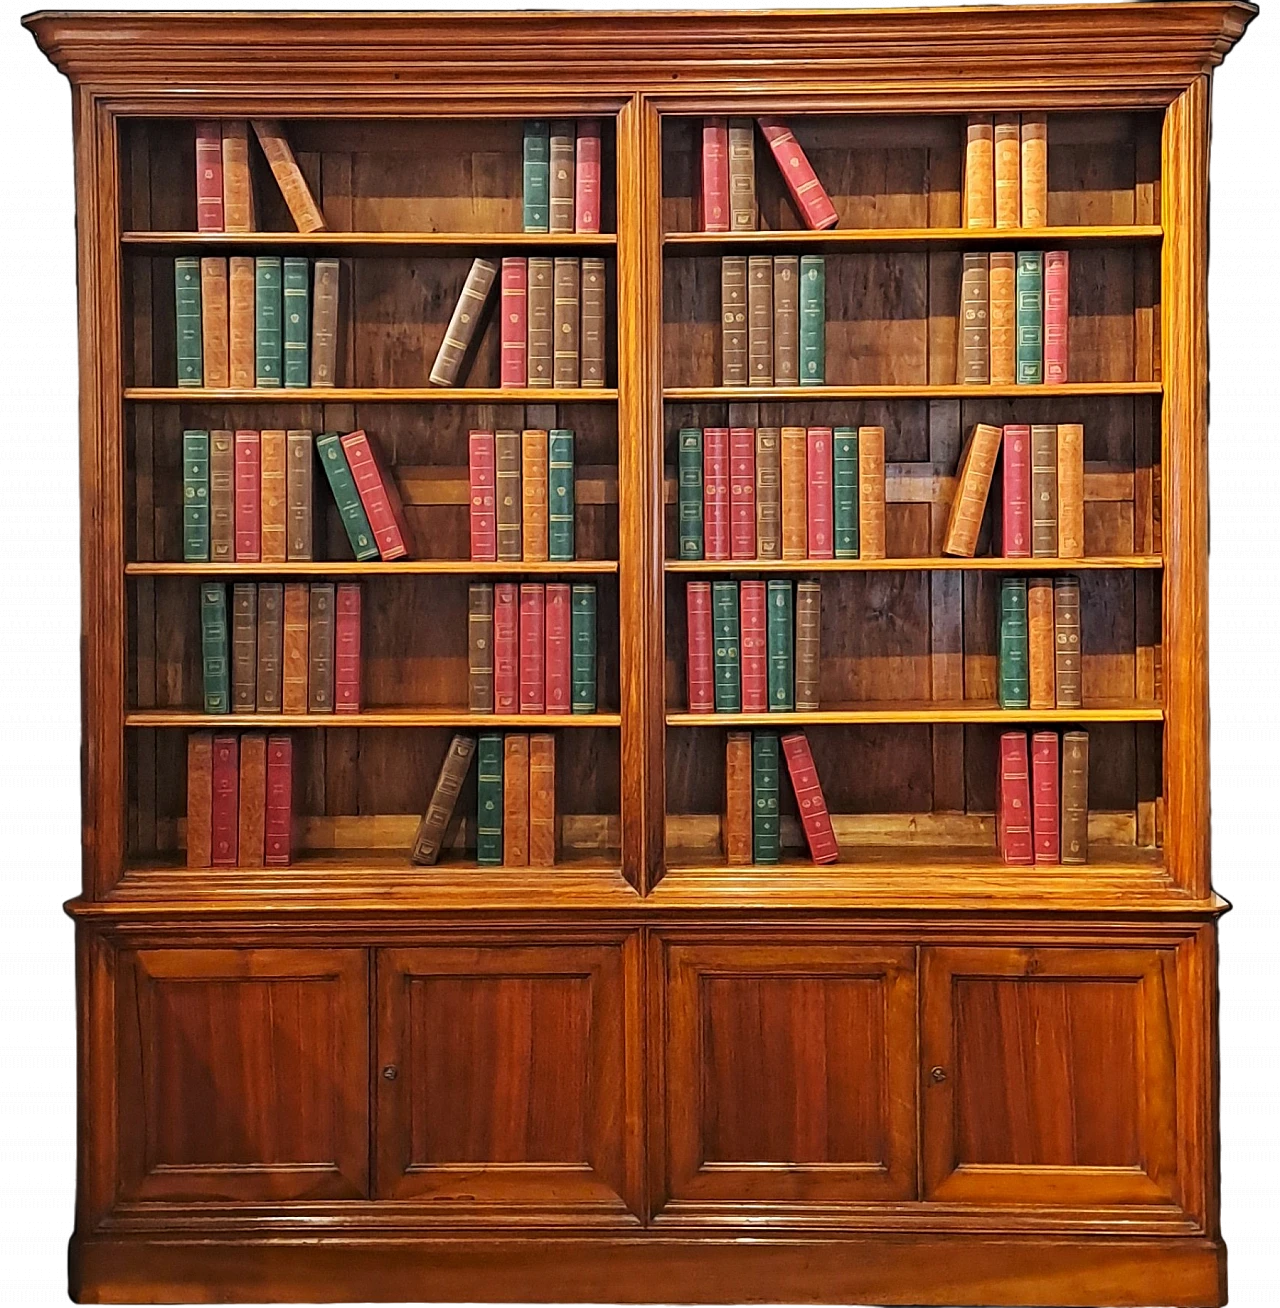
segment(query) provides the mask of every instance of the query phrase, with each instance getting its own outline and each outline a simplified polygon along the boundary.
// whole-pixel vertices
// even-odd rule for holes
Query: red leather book
[[[476,561],[497,561],[496,471],[495,437],[493,431],[472,430],[469,434],[470,502],[470,557]]]
[[[599,119],[579,119],[577,123],[575,170],[575,228],[577,232],[596,233],[600,231],[601,181],[601,125]]]
[[[552,714],[570,714],[572,709],[571,656],[571,589],[568,584],[550,583],[545,586],[545,694],[546,712]]]
[[[743,580],[739,588],[740,620],[740,673],[741,705],[743,713],[763,713],[768,711],[766,611],[766,583],[761,580]]]
[[[784,734],[781,741],[802,825],[813,861],[819,864],[835,862],[840,854],[807,738],[802,731]]]
[[[714,677],[711,588],[709,582],[688,582],[686,592],[688,665],[687,671],[689,711],[695,713],[710,713],[714,711]]]
[[[808,427],[807,432],[807,550],[809,559],[834,559],[833,486],[833,429],[824,427]]]
[[[704,544],[704,557],[711,561],[730,560],[730,521],[729,428],[707,428],[703,430]]]
[[[528,262],[526,257],[504,257],[501,264],[500,329],[501,356],[500,385],[504,388],[528,386],[527,327]]]
[[[996,822],[998,849],[1005,864],[1026,865],[1034,863],[1027,735],[1024,731],[1002,733],[1000,740]]]
[[[755,487],[755,429],[750,427],[730,428],[729,437],[730,484],[730,532],[731,558],[736,559],[754,559],[756,554]]]
[[[286,735],[274,735],[267,738],[267,791],[265,829],[265,866],[288,866],[292,858],[292,739]]]
[[[493,627],[494,681],[494,712],[512,714],[519,712],[519,634],[518,589],[516,584],[503,582],[494,585],[494,623]]]
[[[808,229],[817,230],[835,227],[839,218],[829,196],[819,181],[808,159],[785,120],[775,117],[761,117],[756,120],[772,152],[802,219]]]
[[[412,544],[395,481],[374,440],[362,429],[341,436],[341,444],[346,454],[354,482],[378,546],[381,559],[387,561],[408,557]]]
[[[1009,424],[1003,427],[1002,454],[1002,476],[1001,553],[1008,558],[1031,557],[1031,430],[1029,425]]]
[[[1057,732],[1036,732],[1032,737],[1031,781],[1034,857],[1035,862],[1053,864],[1060,862],[1059,794],[1059,740]]]
[[[1066,250],[1046,251],[1044,256],[1043,347],[1043,379],[1045,384],[1062,384],[1068,381],[1069,254]]]
[[[336,600],[334,686],[334,711],[338,713],[359,713],[361,706],[361,588],[359,582],[343,582],[336,585]]]
[[[728,136],[728,123],[726,117],[710,117],[702,119],[701,180],[701,230],[708,232],[728,232],[730,227]]]
[[[545,586],[540,583],[521,583],[519,605],[519,660],[520,712],[532,714],[545,713]]]
[[[215,866],[235,866],[238,854],[238,790],[239,776],[238,737],[234,735],[216,735],[213,742],[211,863]]]
[[[222,126],[220,120],[197,121],[195,128],[196,195],[197,201],[197,230],[201,232],[222,232],[224,227],[222,144]]]
[[[234,437],[234,493],[235,561],[259,561],[261,556],[261,508],[260,435],[259,431],[237,430]]]

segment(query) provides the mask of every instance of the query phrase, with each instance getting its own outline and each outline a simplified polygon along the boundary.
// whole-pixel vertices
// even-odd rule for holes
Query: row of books
[[[995,521],[994,553],[1009,558],[1083,558],[1085,554],[1084,479],[1084,427],[1080,424],[1007,424],[1003,427],[980,423],[974,426],[962,451],[944,539],[943,553],[959,557],[974,557],[991,485],[999,459],[1001,475],[1001,494]]]
[[[1069,255],[1066,250],[1040,251],[969,252],[964,255],[961,294],[961,346],[958,359],[958,381],[964,384],[1059,385],[1069,381]]]
[[[819,706],[820,652],[820,587],[819,582],[772,579],[716,582],[688,582],[686,592],[687,632],[687,680],[689,712],[753,713],[816,710]]]
[[[819,865],[837,861],[839,850],[810,748],[803,730],[780,735],[771,731],[727,732],[725,767],[725,808],[722,830],[726,860],[730,865],[773,864],[781,862],[780,757],[785,760],[804,834],[813,861]]]
[[[180,256],[175,259],[177,385],[181,387],[237,388],[328,387],[335,385],[338,306],[340,271],[337,259],[318,259],[313,262],[305,257],[258,256],[206,257]]]
[[[520,432],[476,430],[469,431],[470,529],[470,556],[474,561],[569,561],[575,559],[575,492],[574,431],[567,429],[526,429]]]
[[[204,711],[209,714],[241,713],[359,713],[361,706],[361,589],[359,583],[316,583],[245,582],[232,585],[229,605],[226,584],[208,583],[201,586],[201,625]]]
[[[325,220],[296,161],[281,122],[267,119],[198,120],[195,125],[197,228],[200,232],[250,232],[255,230],[256,210],[249,142],[250,123],[299,232],[308,233],[325,230]]]
[[[967,118],[964,169],[964,225],[969,228],[1000,229],[1037,228],[1048,224],[1047,160],[1047,119],[1044,113],[1005,112],[971,115]]]
[[[825,258],[819,255],[732,255],[721,259],[722,327],[722,384],[726,386],[765,386],[824,385],[826,376],[825,319]]]
[[[468,593],[468,630],[469,710],[478,713],[595,713],[597,705],[596,583],[498,583],[471,583]]]
[[[526,120],[523,132],[523,231],[534,233],[598,233],[601,229],[602,180],[601,175],[601,120],[589,119]]]
[[[1015,865],[1046,864],[1084,864],[1088,857],[1088,735],[1085,731],[1034,732],[1029,739],[1025,731],[1004,732],[1000,738],[996,820],[998,848],[1004,863]]]
[[[293,794],[293,757],[291,736],[256,732],[230,733],[190,732],[187,742],[187,811],[186,830],[187,866],[199,869],[214,866],[264,867],[288,866],[292,858]]]
[[[1082,708],[1081,619],[1079,578],[1068,576],[1004,578],[1001,584],[998,696],[1002,708]]]
[[[678,537],[680,559],[722,561],[732,559],[877,559],[885,557],[885,464],[883,427],[783,427],[681,428],[678,438]]]

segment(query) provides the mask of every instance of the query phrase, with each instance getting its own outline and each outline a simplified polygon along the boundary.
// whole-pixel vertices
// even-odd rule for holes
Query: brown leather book
[[[1028,578],[1027,585],[1029,707],[1033,709],[1050,709],[1056,706],[1055,679],[1055,602],[1052,578]]]
[[[1088,733],[1083,731],[1068,731],[1062,737],[1061,825],[1061,863],[1066,864],[1085,864],[1088,858]]]
[[[774,384],[780,386],[799,385],[799,255],[775,255],[773,261],[774,283],[773,296],[774,318]]]
[[[549,132],[549,233],[572,233],[575,229],[575,164],[576,122],[571,119],[551,121]]]
[[[285,430],[262,430],[260,438],[260,553],[262,562],[284,562],[288,556],[287,469],[287,439]]]
[[[235,467],[234,434],[230,431],[214,430],[210,432],[209,493],[210,511],[210,560],[216,563],[231,563],[235,557],[234,484]]]
[[[796,586],[795,605],[795,639],[794,672],[795,707],[797,711],[816,711],[819,707],[820,665],[820,584],[816,581],[799,581]]]
[[[201,310],[203,365],[203,380],[206,388],[227,388],[230,384],[229,361],[229,283],[228,262],[225,257],[201,257]]]
[[[748,325],[747,256],[724,256],[721,261],[722,323],[722,384],[728,386],[744,386],[748,384]]]
[[[419,865],[435,865],[442,851],[450,842],[461,816],[457,808],[458,798],[476,750],[476,738],[468,735],[454,734],[439,772],[425,811],[416,831],[410,857],[412,862]]]
[[[304,583],[285,583],[284,588],[282,658],[282,711],[287,714],[301,714],[307,712],[308,700],[307,678],[308,672],[308,631],[310,600],[308,584]]]
[[[963,259],[961,322],[961,382],[968,384],[986,384],[990,377],[989,286],[989,266],[987,253],[965,253]]]
[[[1080,585],[1077,576],[1066,575],[1054,579],[1055,671],[1056,699],[1057,707],[1074,708],[1083,707],[1082,686]]]
[[[861,426],[858,431],[859,546],[861,559],[882,559],[886,557],[885,510],[885,432],[882,426]]]
[[[967,228],[990,228],[994,226],[994,124],[992,115],[970,115],[967,121],[964,181],[964,221]]]
[[[1032,557],[1056,557],[1058,546],[1058,484],[1057,461],[1058,430],[1056,425],[1035,424],[1031,426],[1031,446],[1032,462],[1031,483]]]
[[[522,557],[522,532],[521,521],[522,499],[521,474],[521,434],[514,431],[496,431],[495,436],[497,548],[498,559],[502,561],[519,561]]]
[[[1084,432],[1082,423],[1058,424],[1057,434],[1058,556],[1062,558],[1083,558],[1085,553],[1084,486]]]
[[[990,353],[990,380],[992,384],[1013,385],[1016,380],[1016,254],[1011,251],[994,251],[989,256],[989,309],[988,318]]]
[[[749,118],[729,118],[728,123],[728,163],[730,230],[735,232],[756,230],[758,224],[756,194],[754,136],[754,121]]]
[[[772,257],[765,255],[751,255],[748,260],[748,360],[750,384],[760,386],[773,385],[773,334],[774,326]]]
[[[503,795],[503,864],[509,866],[527,866],[529,862],[529,735],[511,732],[504,736]]]
[[[460,293],[428,377],[432,385],[451,386],[456,384],[466,355],[482,323],[484,311],[498,271],[497,262],[477,257],[473,262]]]
[[[256,712],[280,713],[282,708],[283,612],[283,584],[276,582],[263,582],[258,587],[258,606]]]
[[[960,459],[944,540],[943,553],[959,557],[973,557],[1002,439],[1002,427],[980,423],[971,430]]]
[[[330,387],[336,385],[338,321],[341,273],[339,259],[316,259],[314,263],[314,282],[312,308],[310,379],[312,387]]]
[[[780,429],[781,508],[781,554],[783,559],[802,559],[807,557],[807,430],[803,427],[785,426]]]
[[[554,866],[556,857],[555,760],[554,737],[548,733],[538,733],[529,736],[529,865],[540,867]]]
[[[605,261],[598,257],[584,257],[581,262],[581,331],[580,340],[581,372],[580,385],[589,388],[605,386],[606,364],[605,360],[606,302]]]
[[[328,713],[334,712],[334,610],[335,594],[333,582],[311,583],[309,590],[309,616],[307,680],[308,690],[308,711]]]
[[[326,230],[325,220],[297,164],[281,123],[277,120],[254,118],[251,122],[264,154],[299,232],[308,233]]]
[[[1020,173],[1020,115],[1015,112],[994,114],[994,209],[995,227],[1003,229],[1017,229],[1020,224],[1021,196]]]
[[[264,865],[265,852],[266,780],[266,734],[254,731],[242,734],[240,740],[240,763],[237,861],[239,866],[256,868]]]
[[[1043,227],[1048,224],[1047,203],[1047,119],[1044,113],[1023,113],[1021,117],[1021,225],[1025,228]]]
[[[494,592],[492,583],[472,583],[468,589],[468,705],[471,712],[494,712],[494,657],[493,636]]]
[[[313,433],[309,430],[288,430],[286,437],[286,523],[287,529],[286,556],[289,561],[307,561],[312,559],[314,554],[313,512],[315,469]]]
[[[579,333],[580,329],[580,260],[572,257],[559,257],[554,259],[553,280],[553,385],[558,388],[572,388],[579,386],[580,374]]]
[[[256,383],[255,325],[255,259],[247,256],[232,256],[229,260],[229,386],[238,389],[253,389]]]
[[[731,731],[727,733],[725,764],[725,811],[723,825],[723,837],[727,862],[732,865],[743,865],[752,863],[752,839],[753,817],[752,792],[752,738],[750,732]]]
[[[527,315],[527,373],[529,387],[552,387],[554,378],[554,261],[551,257],[529,256],[528,263]]]
[[[521,499],[522,558],[526,561],[546,561],[548,557],[548,431],[539,429],[526,429],[521,436]]]
[[[244,119],[222,119],[221,127],[224,231],[229,232],[249,232],[254,230],[256,221],[253,183],[249,156],[248,121]]]
[[[256,684],[257,664],[257,585],[252,582],[236,582],[232,590],[232,711],[236,713],[251,713],[256,710],[257,694]]]
[[[186,835],[188,868],[210,868],[212,861],[212,798],[213,734],[207,730],[189,733],[187,741],[187,820]]]
[[[780,429],[776,427],[763,427],[756,430],[755,462],[756,484],[755,491],[757,556],[763,560],[776,560],[782,558]]]

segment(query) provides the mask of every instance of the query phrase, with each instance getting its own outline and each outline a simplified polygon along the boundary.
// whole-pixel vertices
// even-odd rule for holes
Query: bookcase
[[[714,14],[35,14],[24,21],[72,86],[76,157],[81,399],[84,719],[84,889],[67,908],[76,923],[81,1114],[71,1292],[76,1301],[509,1300],[1222,1305],[1227,1291],[1217,1192],[1215,923],[1226,905],[1210,885],[1207,686],[1207,162],[1211,74],[1257,10],[1235,0],[1155,4]],[[678,550],[678,432],[788,424],[883,427],[885,558],[688,560]],[[377,434],[417,542],[409,560],[355,562],[335,503],[317,498],[314,559],[270,563],[183,559],[184,431],[243,429]],[[333,257],[342,269],[335,385],[266,389],[179,386],[174,260],[205,254]],[[362,700],[358,714],[207,712],[202,692],[201,582],[361,582]],[[524,254],[603,258],[606,286],[604,385],[502,388],[498,330],[483,329],[457,386],[431,386],[428,371],[473,258]],[[690,580],[816,579],[823,595],[819,708],[761,714],[690,711],[685,589]],[[976,423],[1084,425],[1084,557],[945,556],[942,547],[963,440]],[[478,713],[468,708],[468,588],[485,579],[596,584],[596,705],[590,713]],[[454,732],[549,731],[556,755],[554,866],[489,866],[477,860],[475,770],[460,792],[461,830],[434,867],[409,861],[414,832]],[[1031,247],[1070,252],[1069,382],[1016,385],[959,382],[963,255]],[[576,556],[569,562],[474,562],[469,553],[468,433],[485,427],[574,431]],[[211,729],[285,732],[293,746],[293,859],[287,866],[187,866],[188,741]],[[759,252],[825,257],[826,377],[819,386],[721,385],[721,257]],[[999,735],[1009,726],[1089,731],[1087,862],[1006,864],[994,834]],[[806,731],[840,847],[837,862],[814,864],[783,786],[780,863],[732,864],[725,858],[726,733],[763,727]],[[758,231],[703,232],[699,219],[699,121],[713,115],[785,115],[836,206],[837,227],[808,231],[765,151],[757,147]],[[1002,578],[1079,576],[1082,708],[1001,708],[996,691]],[[298,232],[256,146],[257,231],[198,231],[194,123],[265,115],[282,121],[327,229]],[[1026,230],[970,227],[963,212],[966,115],[1004,111],[1047,114],[1048,225]],[[600,232],[522,231],[522,123],[589,116],[602,122]]]

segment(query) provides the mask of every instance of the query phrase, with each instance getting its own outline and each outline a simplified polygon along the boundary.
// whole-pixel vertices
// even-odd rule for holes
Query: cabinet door
[[[149,949],[121,954],[117,966],[118,1100],[122,1199],[184,1201],[276,1201],[367,1196],[369,1159],[368,958],[362,949]]]
[[[1070,1205],[1171,1204],[1176,1195],[1175,1067],[1172,1007],[1175,950],[1158,948],[1046,948],[940,948],[923,950],[922,983],[923,1146],[925,1199],[944,1201]]]
[[[378,1192],[384,1197],[429,1200],[446,1209],[497,1210],[504,1206],[576,1212],[603,1210],[625,1218],[629,1176],[638,1172],[637,1138],[640,1031],[626,1016],[638,1008],[638,942],[627,940],[611,943],[519,944],[381,950],[378,965]]]
[[[684,1205],[794,1206],[914,1198],[916,1187],[916,1023],[914,949],[835,943],[682,942],[677,938],[662,942],[662,968],[655,968],[656,1007],[651,1029],[664,1034],[662,1117],[656,1114],[653,1149],[665,1155],[665,1176],[659,1190],[674,1214]]]

